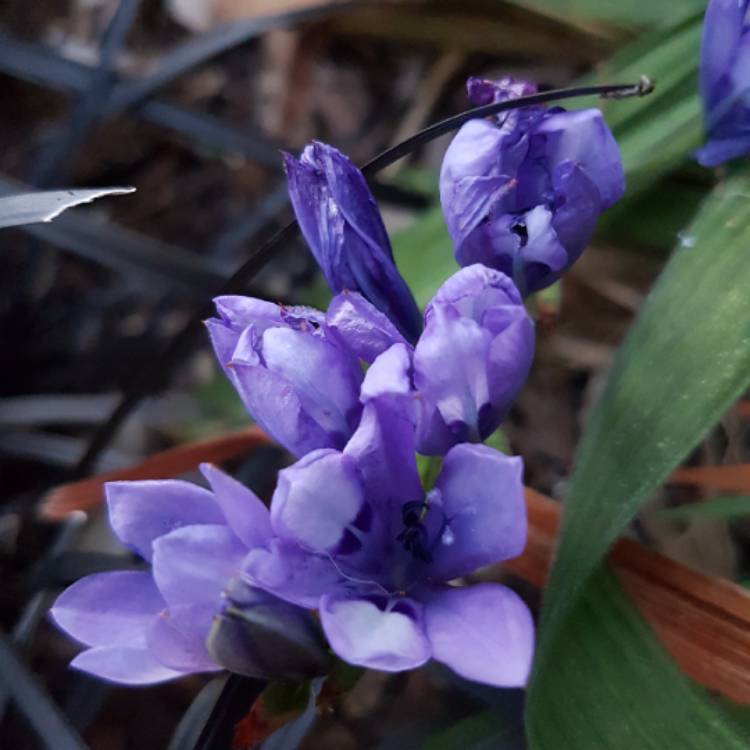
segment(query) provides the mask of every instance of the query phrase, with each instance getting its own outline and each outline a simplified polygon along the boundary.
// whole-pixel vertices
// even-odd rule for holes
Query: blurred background
[[[508,73],[551,89],[577,81],[636,82],[641,72],[655,77],[658,91],[645,101],[607,101],[605,111],[623,149],[630,190],[625,200],[606,216],[595,244],[559,285],[532,302],[540,339],[534,373],[504,430],[510,449],[526,459],[527,485],[560,499],[587,408],[600,389],[613,353],[672,247],[691,240],[680,233],[713,183],[709,173],[691,166],[687,155],[702,137],[695,85],[702,1],[667,2],[572,0],[400,0],[369,2],[306,0],[4,0],[0,5],[0,196],[33,187],[133,185],[138,191],[67,213],[56,221],[0,233],[0,477],[0,626],[3,630],[0,671],[6,679],[32,680],[22,711],[0,682],[0,748],[42,748],[34,726],[54,713],[94,750],[193,748],[195,730],[222,685],[197,676],[148,690],[110,687],[66,668],[77,648],[46,621],[46,608],[59,590],[86,573],[134,565],[111,539],[97,507],[61,523],[39,519],[50,489],[71,479],[135,463],[156,451],[246,427],[249,418],[214,363],[196,316],[205,316],[215,291],[290,217],[279,151],[297,152],[313,138],[332,143],[360,164],[438,119],[467,108],[464,86],[467,76],[499,77]],[[491,737],[483,747],[523,747],[522,692],[478,688],[432,666],[406,675],[366,674],[344,700],[316,722],[304,748],[472,748],[471,737]],[[437,175],[448,135],[379,173],[372,185],[393,240],[399,265],[422,305],[455,267],[437,200]],[[740,553],[745,531],[722,520],[698,523],[668,519],[657,511],[675,500],[664,491],[641,516],[634,533],[654,547],[706,571],[738,580],[745,574]],[[284,242],[248,275],[245,291],[274,301],[325,305],[327,291],[303,242]],[[285,455],[270,446],[228,465],[237,475],[267,497]],[[710,457],[744,446],[742,427],[729,416],[701,448]],[[539,592],[514,578],[510,582],[536,607]]]

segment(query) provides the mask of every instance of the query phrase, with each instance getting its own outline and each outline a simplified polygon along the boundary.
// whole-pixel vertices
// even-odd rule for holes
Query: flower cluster
[[[703,105],[705,127],[708,134],[708,142],[695,154],[703,166],[714,166],[750,152],[750,33],[750,0],[710,0],[705,19],[702,43],[700,73],[700,92]]]
[[[326,672],[330,650],[351,664],[389,671],[409,670],[435,658],[466,678],[498,686],[520,686],[526,682],[533,654],[533,620],[515,592],[497,583],[457,585],[468,573],[521,554],[527,537],[521,461],[481,444],[500,426],[526,380],[534,353],[534,327],[522,303],[523,294],[550,283],[578,256],[591,233],[596,216],[622,193],[622,173],[616,146],[598,113],[549,111],[527,107],[497,122],[468,122],[448,149],[440,181],[447,222],[463,267],[442,285],[421,316],[407,285],[398,272],[380,214],[361,174],[338,150],[316,142],[299,159],[285,157],[290,193],[301,228],[335,295],[325,312],[238,296],[219,297],[208,330],[218,360],[255,420],[297,459],[280,473],[269,509],[246,487],[211,466],[201,467],[210,491],[181,481],[114,483],[107,487],[110,521],[118,537],[151,565],[150,571],[107,573],[82,579],[61,595],[52,611],[58,624],[88,647],[72,664],[108,680],[144,684],[223,667],[243,674],[299,678]],[[474,101],[516,96],[530,90],[526,83],[469,81]],[[433,470],[419,476],[420,454]]]

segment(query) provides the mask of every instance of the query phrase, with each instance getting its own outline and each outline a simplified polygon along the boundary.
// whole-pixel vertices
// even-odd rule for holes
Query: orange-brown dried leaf
[[[40,515],[48,520],[60,520],[74,510],[88,511],[97,507],[103,499],[103,487],[106,482],[126,480],[168,479],[192,470],[204,462],[220,463],[243,454],[248,454],[256,448],[270,442],[267,436],[256,426],[247,429],[210,439],[188,443],[150,456],[136,465],[99,474],[83,480],[58,486],[47,493],[41,504]]]
[[[696,486],[715,491],[745,493],[750,495],[750,464],[732,464],[728,465],[695,467],[683,467],[675,471],[670,477],[669,482],[673,484]]]

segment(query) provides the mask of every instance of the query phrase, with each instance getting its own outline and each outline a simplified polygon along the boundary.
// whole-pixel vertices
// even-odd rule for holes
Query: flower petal
[[[550,114],[538,122],[532,135],[531,156],[545,158],[553,167],[566,161],[579,165],[597,187],[601,196],[601,210],[609,208],[621,198],[625,189],[625,181],[620,151],[616,141],[599,110],[591,108]]]
[[[428,402],[435,405],[445,423],[452,432],[456,441],[479,440],[479,411],[490,399],[486,365],[492,337],[478,322],[458,315],[452,308],[439,306],[435,309],[415,349],[414,360],[414,379],[416,387]]]
[[[276,539],[265,548],[257,548],[248,553],[243,566],[245,574],[252,584],[286,601],[301,607],[316,609],[321,596],[332,591],[346,588],[343,578],[330,558],[308,553],[292,542]]]
[[[711,0],[708,4],[704,20],[700,64],[700,93],[705,108],[710,110],[718,103],[722,79],[729,71],[738,49],[743,30],[743,20],[748,5],[747,1],[729,0]]]
[[[153,569],[154,579],[162,595],[170,607],[203,603],[219,602],[221,593],[231,578],[239,569],[247,550],[226,525],[186,526],[156,540],[154,544]]]
[[[497,584],[483,583],[464,588],[445,588],[434,590],[423,597],[425,630],[435,659],[445,664],[458,674],[468,679],[499,687],[520,687],[526,685],[532,661],[534,644],[534,627],[530,612],[521,599],[512,590]]]
[[[315,449],[340,446],[346,438],[328,433],[303,410],[300,399],[288,381],[277,373],[270,372],[262,366],[250,366],[239,364],[232,364],[230,378],[247,409],[261,427],[271,436],[295,456],[303,456]]]
[[[335,332],[353,354],[367,363],[372,363],[377,356],[396,343],[405,343],[405,339],[386,316],[359,293],[344,291],[334,297],[327,310],[326,321],[328,328]]]
[[[100,647],[86,650],[72,660],[70,666],[111,682],[132,685],[150,685],[182,677],[185,673],[165,667],[150,651],[144,648],[114,647],[115,648]]]
[[[282,324],[281,308],[276,304],[268,301],[242,295],[225,295],[216,297],[213,301],[222,322],[239,332],[252,324],[261,333],[268,327]]]
[[[454,443],[470,441],[477,442],[488,437],[505,417],[527,376],[533,357],[534,331],[517,290],[512,281],[503,273],[475,263],[460,270],[445,282],[428,306],[425,313],[426,327],[414,351],[414,383],[424,404],[436,408]],[[431,414],[425,405],[420,430],[420,449],[424,452],[425,419]]]
[[[213,465],[205,463],[199,467],[202,473],[213,489],[215,501],[220,508],[229,527],[240,540],[249,548],[265,544],[272,534],[269,512],[267,508],[254,492]]]
[[[215,609],[204,605],[177,607],[170,610],[165,610],[154,619],[148,632],[148,646],[162,664],[179,672],[195,672],[218,671],[223,669],[211,659],[206,646],[206,642],[214,614],[218,613],[218,605]]]
[[[335,292],[345,288],[355,290],[356,286],[344,254],[344,233],[345,221],[343,215],[337,209],[324,174],[315,159],[312,147],[307,145],[299,161],[289,154],[283,153],[284,166],[287,177],[289,196],[301,231],[314,257],[321,269],[329,285]]]
[[[440,193],[441,203],[449,232],[456,248],[457,255],[461,253],[461,246],[489,215],[498,211],[507,202],[507,210],[511,210],[515,186],[514,177],[528,148],[528,142],[524,139],[512,138],[489,120],[475,119],[464,124],[448,146],[442,162],[440,177]]]
[[[569,246],[564,245],[557,233],[554,223],[558,216],[544,206],[537,206],[523,216],[523,224],[528,238],[526,243],[518,252],[517,256],[522,260],[523,274],[520,279],[516,279],[525,294],[529,294],[553,283],[565,269],[581,252],[590,238],[590,234],[594,227],[589,223],[583,224],[583,217],[577,214],[578,204],[567,200],[572,226],[576,232],[569,238],[577,244]],[[594,219],[598,216],[599,194],[595,187],[596,213]],[[565,217],[561,217],[561,226],[566,229]],[[587,208],[588,204],[584,203],[582,207]]]
[[[287,679],[298,680],[325,673],[329,667],[329,651],[319,625],[310,613],[235,578],[227,592],[226,604],[219,616],[214,619],[207,645],[213,659],[232,672],[269,679]]]
[[[50,613],[56,624],[74,638],[89,646],[126,646],[137,648],[146,648],[146,632],[152,621],[165,606],[164,600],[149,573],[137,571],[116,571],[90,575],[75,582],[58,597]]]
[[[429,576],[434,580],[444,581],[473,572],[477,568],[518,556],[526,545],[527,525],[522,479],[523,465],[521,458],[506,456],[484,445],[460,444],[451,449],[445,457],[441,472],[436,483],[447,525],[439,543],[431,549],[432,559]]]
[[[282,376],[295,389],[303,409],[323,430],[332,435],[349,435],[358,415],[358,398],[362,374],[355,360],[342,349],[320,336],[288,328],[279,328],[268,329],[263,336],[262,352],[266,367]]]
[[[293,540],[308,550],[319,552],[333,550],[341,540],[347,527],[353,523],[363,506],[365,498],[353,459],[336,451],[321,450],[312,452],[292,466],[280,472],[271,507],[271,522],[275,531],[279,536]]]
[[[123,481],[106,483],[105,490],[109,512],[110,524],[120,540],[148,561],[152,560],[152,544],[155,539],[183,526],[198,524],[214,524],[223,522],[223,517],[210,492],[194,484],[178,480],[159,481]]]
[[[383,510],[387,501],[396,503],[399,509],[403,502],[420,498],[423,494],[415,457],[415,433],[414,416],[406,405],[399,400],[380,397],[369,401],[365,406],[359,428],[344,449],[344,454],[353,459],[362,478],[366,499]],[[371,369],[377,368],[380,361],[402,345],[396,345],[377,360]]]
[[[742,156],[750,151],[750,134],[740,137],[714,138],[708,140],[706,144],[695,152],[695,156],[698,162],[705,167],[714,167],[727,161]]]
[[[378,603],[365,599],[354,599],[331,596],[321,598],[320,609],[321,623],[331,646],[338,656],[349,663],[374,669],[392,672],[416,668],[428,661],[431,655],[430,644],[425,636],[420,605],[407,598]]]

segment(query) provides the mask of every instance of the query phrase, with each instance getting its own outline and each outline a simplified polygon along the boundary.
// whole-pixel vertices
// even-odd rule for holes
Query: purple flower
[[[59,596],[50,613],[59,627],[88,647],[73,660],[72,666],[107,680],[129,684],[152,684],[195,672],[221,670],[205,646],[214,618],[224,606],[223,592],[240,569],[248,550],[267,543],[272,534],[267,507],[248,489],[209,464],[201,468],[213,491],[182,481],[117,482],[106,485],[110,522],[119,539],[151,564],[151,571],[123,571],[95,574],[77,581]],[[293,624],[301,630],[300,611],[265,593],[257,590],[254,603],[262,608],[266,619],[275,619],[283,630]],[[260,640],[245,646],[259,653],[266,647]],[[270,666],[261,653],[258,661]]]
[[[323,314],[310,308],[284,307],[250,297],[227,296],[214,299],[220,317],[207,320],[207,326],[217,358],[251,414],[266,432],[296,456],[301,456],[314,449],[324,447],[342,448],[357,426],[361,410],[358,396],[363,373],[357,358],[329,329]]]
[[[697,152],[696,157],[702,165],[712,167],[750,152],[750,20],[748,16],[749,0],[710,0],[705,17],[701,53],[700,76],[700,92],[703,104],[705,128],[708,135],[708,142]]]
[[[441,202],[457,260],[463,266],[479,262],[508,274],[525,295],[550,285],[577,259],[592,236],[599,214],[618,200],[624,191],[624,178],[619,149],[599,110],[591,109],[567,112],[559,108],[530,107],[500,115],[496,120],[471,120],[462,127],[446,151],[440,175]],[[495,82],[468,79],[469,98],[477,105],[521,96],[535,92],[535,86],[506,78]]]
[[[285,308],[247,297],[222,297],[215,300],[221,317],[207,322],[216,354],[251,414],[269,434],[299,458],[318,448],[342,448],[356,430],[363,404],[379,394],[407,402],[418,430],[418,450],[426,454],[442,454],[458,442],[482,442],[500,425],[525,381],[533,359],[534,329],[512,280],[500,272],[477,264],[460,270],[444,284],[426,308],[424,331],[413,348],[385,315],[356,292],[342,292],[333,299],[326,314],[307,308]],[[371,365],[363,382],[362,362]]]
[[[435,486],[426,493],[420,484],[415,461],[415,431],[409,415],[387,400],[373,399],[365,408],[361,425],[343,451],[317,450],[281,473],[271,507],[271,525],[276,536],[265,546],[251,551],[244,562],[250,583],[301,607],[318,609],[322,626],[333,650],[349,663],[386,671],[398,671],[418,667],[433,657],[464,677],[497,686],[521,686],[527,679],[533,651],[533,623],[526,607],[513,591],[492,582],[459,588],[448,583],[481,567],[521,554],[527,537],[521,459],[507,457],[483,445],[457,445],[446,454]]]
[[[410,410],[417,427],[417,449],[423,454],[440,455],[458,443],[484,441],[500,425],[525,382],[533,360],[534,346],[534,329],[514,283],[501,272],[476,264],[460,270],[445,282],[428,305],[425,314],[425,328],[414,349],[404,343],[395,343],[375,360],[369,369],[362,387],[361,398],[366,403],[375,398],[387,398],[401,402]]]
[[[390,243],[378,209],[361,172],[338,150],[322,143],[314,142],[305,148],[299,161],[288,154],[284,155],[290,198],[302,232],[331,289],[335,292],[346,290],[359,292],[380,310],[386,314],[407,339],[414,341],[421,330],[421,317],[411,292],[396,268]]]

